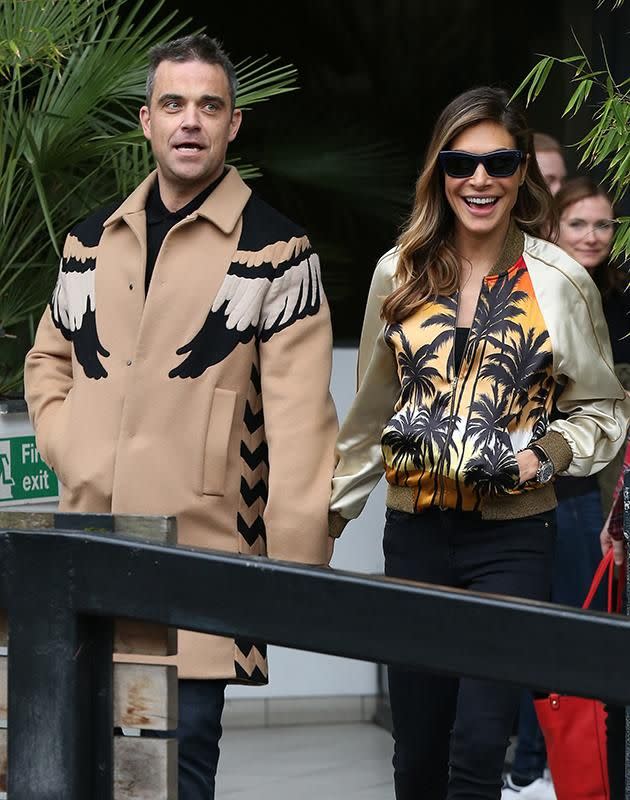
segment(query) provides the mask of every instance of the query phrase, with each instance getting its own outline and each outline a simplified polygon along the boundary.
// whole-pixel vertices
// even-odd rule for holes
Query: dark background
[[[596,67],[602,65],[602,39],[612,71],[619,81],[630,76],[630,3],[613,12],[611,0],[596,10],[596,0],[533,0],[519,5],[494,0],[449,2],[437,0],[320,0],[290,4],[249,0],[220,4],[167,0],[165,8],[193,18],[190,29],[201,28],[221,40],[235,64],[247,57],[274,56],[299,68],[299,91],[275,98],[248,113],[232,151],[264,172],[253,186],[272,204],[306,228],[322,259],[325,287],[331,303],[336,345],[357,342],[370,278],[378,257],[393,245],[410,207],[414,185],[432,125],[440,111],[453,96],[475,85],[492,84],[514,90],[543,53],[564,57],[578,53],[574,33]],[[561,65],[553,71],[544,92],[527,110],[531,127],[555,135],[565,146],[569,172],[575,172],[578,160],[574,145],[590,127],[591,106],[572,120],[560,117],[571,92],[571,71]]]

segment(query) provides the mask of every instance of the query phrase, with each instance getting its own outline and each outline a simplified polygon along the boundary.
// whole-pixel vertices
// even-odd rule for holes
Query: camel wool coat
[[[304,232],[252,193],[232,167],[222,181],[195,212],[175,224],[164,239],[145,299],[146,227],[145,202],[156,173],[151,174],[118,208],[95,212],[68,234],[52,299],[42,318],[25,366],[26,397],[40,452],[62,483],[61,511],[176,515],[179,544],[313,564],[326,563],[327,519],[338,420],[329,391],[332,343],[329,311],[322,286],[319,261]],[[178,657],[141,660],[177,664],[181,678],[216,678],[255,683],[267,682],[265,644],[180,631]]]

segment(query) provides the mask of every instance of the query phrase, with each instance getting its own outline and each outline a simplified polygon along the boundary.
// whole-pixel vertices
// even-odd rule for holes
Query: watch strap
[[[541,463],[543,463],[551,460],[548,455],[543,448],[535,444],[531,444],[530,448],[536,455]]]

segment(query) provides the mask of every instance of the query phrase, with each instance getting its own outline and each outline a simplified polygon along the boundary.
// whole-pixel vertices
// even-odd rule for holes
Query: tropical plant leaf
[[[623,197],[630,183],[630,95],[627,88],[630,83],[630,77],[618,82],[612,73],[603,42],[601,46],[604,68],[594,71],[577,37],[573,34],[580,54],[560,59],[548,55],[540,56],[539,60],[525,77],[514,93],[513,98],[525,93],[527,105],[537,97],[543,89],[552,66],[557,64],[573,70],[572,80],[576,85],[564,109],[563,116],[574,116],[596,94],[596,100],[592,107],[592,127],[577,143],[577,149],[580,155],[579,166],[605,166],[605,180],[616,203]],[[627,218],[623,218],[616,232],[612,252],[612,257],[630,259],[630,224]],[[623,4],[623,0],[612,0],[612,10],[618,9]],[[600,0],[598,7],[606,1]]]
[[[593,86],[593,79],[584,79],[581,80],[569,101],[564,111],[562,116],[566,116],[571,113],[574,117],[588,97]]]
[[[151,46],[178,36],[191,22],[176,12],[164,13],[165,1],[87,0],[1,0],[0,7],[0,240],[0,329],[16,328],[39,316],[56,277],[61,238],[76,221],[94,209],[127,195],[153,167],[150,151],[138,126],[136,109],[145,101],[146,57]],[[247,59],[236,67],[240,83],[239,101],[249,106],[296,88],[296,68],[266,56]],[[0,393],[19,382],[22,362],[12,365],[3,357]],[[242,163],[235,153],[232,160],[244,177],[253,178],[261,173],[254,165]]]

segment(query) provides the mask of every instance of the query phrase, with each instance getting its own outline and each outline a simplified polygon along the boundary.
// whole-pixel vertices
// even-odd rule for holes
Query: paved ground
[[[225,731],[222,741],[216,797],[220,800],[327,800],[390,800],[393,796],[391,769],[392,744],[390,734],[381,728],[371,724],[299,726],[247,729],[233,729]]]

